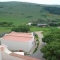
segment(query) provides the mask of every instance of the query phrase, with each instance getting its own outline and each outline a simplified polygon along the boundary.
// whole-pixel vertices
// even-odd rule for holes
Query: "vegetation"
[[[55,27],[60,26],[60,24],[58,20],[52,20],[48,19],[46,20],[39,18],[38,20],[34,21],[32,21],[32,26],[37,26],[39,24],[46,24],[46,26],[50,26]]]
[[[13,23],[11,22],[0,22],[0,27],[9,27],[13,26]]]
[[[56,26],[58,26],[56,27],[60,26],[60,24],[55,22],[51,22],[53,23],[49,23],[49,26],[54,26],[52,27]]]
[[[55,41],[55,40],[59,40],[60,38],[60,29],[53,30],[52,28],[52,31],[48,34],[45,36],[44,37],[42,40],[43,40],[43,42],[49,43]]]
[[[45,7],[46,10],[53,14],[55,14],[60,15],[60,7]]]
[[[53,13],[48,12],[48,10],[44,8],[47,8],[53,12],[56,11],[59,12],[58,10],[60,10],[60,6],[56,6],[56,9],[55,6],[52,5],[51,6],[48,6],[48,5],[45,6],[45,5],[33,4],[33,3],[25,3],[25,2],[0,2],[0,22],[12,22],[14,26],[15,25],[15,26],[19,26],[20,24],[23,24],[41,19],[43,20],[40,20],[41,21],[41,23],[46,23],[46,21],[49,21],[50,22],[51,20],[60,22],[60,15],[59,14],[53,14]],[[53,6],[53,8],[50,8],[51,7]],[[58,8],[59,7],[59,8]],[[49,8],[50,8],[50,9]],[[48,23],[48,22],[47,22]]]
[[[60,29],[54,30],[52,29],[49,35],[48,33],[43,39],[43,42],[46,42],[48,44],[42,48],[41,51],[42,52],[44,53],[43,56],[45,58],[48,60],[60,60]]]
[[[29,32],[30,30],[29,26],[25,25],[20,25],[20,26],[12,28],[12,31],[19,32]]]
[[[52,42],[49,44],[48,44],[44,47],[43,47],[41,51],[45,54],[42,56],[48,60],[60,60],[60,42],[58,41],[54,41]]]
[[[53,30],[51,29],[56,30],[59,28],[55,27],[40,27],[34,26],[30,26],[30,32],[41,31],[43,31],[44,36],[48,34]],[[0,27],[0,33],[11,32],[14,27],[2,27],[4,28]],[[16,27],[15,26],[15,28],[16,28]]]
[[[14,27],[0,27],[0,34],[7,32],[11,32],[11,29]]]
[[[36,43],[36,47],[34,51],[33,52],[34,54],[37,50],[39,45],[39,39],[37,34],[35,34]]]

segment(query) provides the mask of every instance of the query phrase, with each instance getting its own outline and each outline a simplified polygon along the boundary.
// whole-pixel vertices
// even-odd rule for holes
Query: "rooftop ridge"
[[[10,34],[5,34],[2,38],[2,40],[6,40],[19,41],[23,42],[32,41],[30,40],[34,39],[33,33],[30,34],[32,35],[27,35],[23,33],[24,34],[12,33]]]
[[[10,34],[5,34],[5,36],[9,36],[20,37],[31,38],[34,36],[29,36],[31,37],[27,36],[23,36],[17,35],[19,36]]]
[[[19,33],[23,34],[32,35],[32,33],[27,33],[23,32],[25,33],[19,32],[15,32],[13,31],[9,34],[14,33],[21,34]]]
[[[21,35],[13,34],[7,34],[10,35],[21,36],[33,37],[31,36],[33,35],[29,35],[19,34]]]

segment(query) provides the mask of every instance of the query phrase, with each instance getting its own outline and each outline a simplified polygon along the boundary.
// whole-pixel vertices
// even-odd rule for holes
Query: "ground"
[[[34,32],[38,35],[39,39],[39,45],[38,49],[34,54],[28,55],[26,56],[30,56],[36,58],[43,60],[46,60],[41,56],[43,56],[43,52],[42,54],[40,50],[43,46],[45,46],[46,43],[42,42],[43,34],[42,35],[41,31],[36,31],[38,32]]]

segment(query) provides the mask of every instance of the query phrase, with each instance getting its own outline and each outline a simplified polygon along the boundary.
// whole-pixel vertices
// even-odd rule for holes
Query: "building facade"
[[[14,35],[13,33],[7,34],[1,38],[1,43],[7,45],[8,49],[14,51],[22,51],[29,52],[35,44],[34,37],[31,32],[30,34],[28,33],[20,33],[14,32]]]

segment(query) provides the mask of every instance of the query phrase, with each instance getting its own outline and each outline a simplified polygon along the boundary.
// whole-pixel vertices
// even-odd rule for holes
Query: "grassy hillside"
[[[29,3],[19,2],[0,2],[0,22],[12,22],[15,24],[13,25],[18,25],[26,23],[31,21],[36,20],[40,18],[44,19],[45,20],[52,19],[53,20],[57,19],[60,20],[60,15],[49,13],[50,12],[45,9],[43,8],[48,7],[50,7],[46,5],[46,7],[45,5],[41,5]],[[60,7],[60,6],[56,6],[56,7]]]

